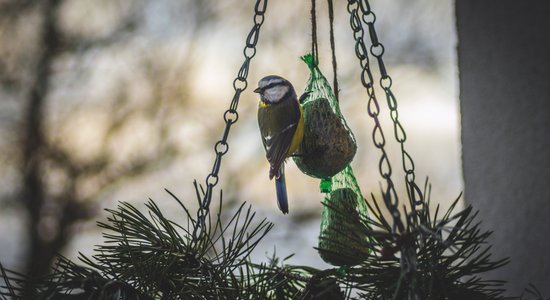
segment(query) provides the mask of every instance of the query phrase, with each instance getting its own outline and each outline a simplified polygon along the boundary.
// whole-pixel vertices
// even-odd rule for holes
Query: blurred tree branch
[[[9,1],[2,3],[0,3],[0,20],[1,18],[10,17],[15,15],[19,15],[22,12],[32,7],[32,6],[38,2],[39,1],[33,0],[15,0]]]
[[[41,157],[45,139],[43,128],[44,103],[50,87],[50,78],[52,63],[59,45],[58,29],[56,25],[56,16],[60,0],[44,0],[41,8],[43,12],[42,31],[40,42],[44,46],[38,57],[35,76],[30,88],[26,113],[25,136],[23,148],[23,185],[22,198],[29,215],[29,222],[28,233],[30,238],[29,253],[26,270],[26,274],[32,279],[44,274],[48,271],[53,256],[59,249],[52,249],[55,245],[41,237],[40,230],[41,215],[46,200],[45,189],[43,185]]]
[[[136,105],[127,101],[128,95],[121,93],[113,105],[106,135],[102,138],[100,151],[94,154],[94,160],[82,162],[73,151],[56,142],[46,123],[47,115],[46,107],[51,90],[55,89],[52,83],[54,72],[52,67],[60,54],[71,53],[83,53],[93,48],[107,46],[121,41],[135,30],[138,20],[134,14],[127,18],[109,35],[96,39],[88,40],[76,37],[66,37],[58,22],[58,16],[63,0],[46,0],[36,4],[41,16],[39,44],[39,50],[36,55],[36,62],[33,66],[33,76],[27,96],[24,118],[22,153],[22,178],[21,198],[28,215],[28,251],[24,273],[31,278],[37,278],[47,273],[54,258],[72,238],[70,230],[74,224],[95,216],[97,209],[93,201],[101,196],[104,192],[128,179],[143,175],[158,167],[160,163],[172,161],[179,153],[176,145],[168,143],[168,123],[162,118],[158,118],[165,97],[161,80],[155,70],[149,70],[148,78],[153,85],[153,95],[144,105]],[[130,158],[122,162],[115,161],[112,156],[113,149],[108,147],[117,143],[117,133],[123,129],[129,120],[144,113],[148,122],[154,123],[157,117],[160,121],[156,126],[159,135],[158,144],[153,154],[145,154]],[[1,9],[0,17],[4,14],[16,17],[36,1],[22,1],[0,5],[3,9],[9,6],[10,11]],[[60,191],[51,191],[48,185],[48,168],[54,168],[62,173],[65,180]],[[94,192],[86,193],[79,192],[79,187],[91,179],[96,181]]]
[[[138,25],[138,20],[136,14],[130,14],[129,16],[125,17],[111,33],[105,36],[94,38],[90,38],[84,39],[80,37],[68,36],[64,36],[63,43],[63,51],[72,52],[84,52],[93,48],[104,47],[109,46],[122,40],[129,37],[136,29]]]

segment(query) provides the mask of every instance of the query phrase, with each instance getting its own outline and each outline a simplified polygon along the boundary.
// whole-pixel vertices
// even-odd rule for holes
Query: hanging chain
[[[412,212],[416,211],[415,207],[424,205],[423,197],[420,189],[415,182],[415,165],[411,157],[405,148],[405,143],[407,136],[405,131],[398,118],[397,101],[391,89],[393,79],[389,76],[382,57],[384,53],[385,49],[382,43],[380,43],[374,26],[376,19],[376,15],[372,12],[368,0],[359,1],[359,6],[362,15],[361,20],[367,25],[371,42],[370,53],[376,58],[379,68],[381,76],[379,84],[384,91],[390,112],[390,116],[393,122],[395,140],[400,144],[402,160],[402,166],[405,173],[405,180],[407,184],[407,191],[409,196]]]
[[[373,131],[373,139],[375,146],[383,152],[379,167],[380,174],[386,179],[388,186],[384,200],[393,218],[394,223],[392,229],[393,234],[398,229],[402,239],[409,235],[404,230],[398,207],[399,203],[391,177],[391,167],[385,149],[385,139],[378,118],[380,108],[375,94],[372,73],[369,64],[368,54],[364,42],[364,35],[363,22],[367,25],[371,42],[370,53],[376,58],[381,75],[379,83],[385,94],[394,128],[394,136],[401,148],[402,166],[405,173],[405,179],[412,213],[406,217],[416,223],[418,207],[424,211],[424,202],[422,194],[415,182],[415,174],[414,163],[411,157],[405,149],[406,134],[398,118],[397,103],[395,96],[391,90],[392,80],[388,74],[383,60],[384,46],[379,42],[374,25],[376,18],[375,14],[371,11],[368,0],[348,0],[348,11],[350,15],[350,22],[356,44],[356,54],[359,59],[362,68],[361,81],[367,91],[369,97],[368,112],[375,122],[375,127]],[[405,245],[401,250],[400,263],[403,274],[410,280],[414,280],[414,274],[417,268],[417,259],[415,249]],[[409,290],[408,299],[417,299],[417,292],[415,288]],[[382,169],[385,164],[386,170]]]
[[[359,5],[356,0],[348,0],[348,4],[347,8],[350,15],[350,24],[353,31],[353,35],[355,42],[355,49],[356,55],[359,60],[361,68],[361,82],[367,91],[368,99],[367,111],[369,115],[374,121],[375,125],[372,133],[372,137],[375,147],[381,151],[382,155],[378,165],[380,175],[385,179],[387,186],[383,198],[391,214],[393,220],[392,229],[393,233],[404,232],[404,226],[400,215],[398,198],[394,184],[391,178],[392,172],[392,168],[385,149],[386,140],[378,117],[380,113],[380,106],[375,93],[372,72],[370,67],[368,54],[364,41],[364,31],[361,20],[359,17]]]
[[[213,189],[217,184],[219,180],[218,174],[221,166],[222,157],[228,152],[229,148],[227,141],[231,126],[236,123],[239,117],[237,110],[241,94],[247,88],[248,84],[247,80],[251,60],[256,54],[256,46],[259,40],[260,28],[264,21],[268,0],[257,0],[254,9],[255,14],[253,19],[254,24],[247,37],[245,46],[243,50],[244,57],[244,61],[239,70],[237,76],[233,82],[233,87],[235,92],[229,108],[224,112],[223,117],[225,124],[225,128],[221,139],[215,143],[214,149],[216,156],[211,172],[206,178],[205,182],[206,186],[206,191],[202,190],[203,196],[197,214],[197,225],[194,229],[193,236],[197,239],[203,235],[205,231],[205,221],[208,214],[212,197]]]

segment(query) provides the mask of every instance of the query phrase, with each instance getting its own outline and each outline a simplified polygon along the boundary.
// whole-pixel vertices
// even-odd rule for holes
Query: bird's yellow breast
[[[287,157],[291,155],[297,150],[299,146],[302,141],[304,134],[304,125],[303,108],[299,104],[300,110],[300,116],[297,128],[292,140],[291,145],[287,154]]]
[[[288,151],[286,155],[288,157],[292,155],[297,150],[303,139],[304,133],[304,123],[303,108],[298,103],[298,106],[300,110],[300,115],[297,127],[293,137]],[[259,101],[259,108],[267,108],[271,106],[271,105],[262,101]]]

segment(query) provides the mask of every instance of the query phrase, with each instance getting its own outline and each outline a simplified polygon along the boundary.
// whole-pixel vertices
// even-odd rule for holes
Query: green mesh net
[[[322,179],[329,178],[341,171],[352,161],[357,149],[355,139],[340,111],[338,103],[329,84],[318,68],[312,61],[312,55],[307,55],[302,58],[308,66],[311,72],[305,92],[310,94],[302,100],[302,105],[304,112],[305,129],[304,127],[304,138],[298,151],[299,155],[294,158],[296,164],[302,172],[311,176]]]
[[[355,178],[350,164],[357,150],[355,139],[342,114],[337,100],[330,85],[313,61],[312,57],[309,53],[302,58],[309,68],[311,73],[305,92],[310,94],[303,100],[305,130],[304,139],[298,151],[299,155],[293,158],[302,172],[311,176],[321,178],[320,189],[325,194],[318,248],[321,258],[328,263],[339,266],[354,265],[362,261],[368,254],[368,250],[364,245],[368,238],[357,223],[361,216],[366,216],[368,211],[365,201]]]

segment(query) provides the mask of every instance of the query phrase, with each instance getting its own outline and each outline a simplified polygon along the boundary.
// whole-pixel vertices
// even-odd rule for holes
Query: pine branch
[[[241,293],[241,276],[254,276],[247,258],[259,242],[272,227],[265,219],[257,222],[251,208],[242,204],[227,224],[222,223],[219,211],[215,222],[208,222],[207,234],[197,240],[192,234],[194,228],[198,223],[181,202],[170,193],[183,209],[184,215],[188,219],[187,226],[182,226],[167,218],[152,199],[146,204],[147,212],[143,213],[129,203],[122,202],[116,209],[106,210],[111,214],[105,222],[97,223],[104,231],[104,244],[96,248],[95,253],[91,258],[81,255],[80,259],[84,266],[79,266],[61,256],[51,275],[32,285],[37,296],[45,297],[67,295],[72,297],[96,295],[108,293],[131,295],[138,295],[142,299],[232,298],[227,296]],[[2,295],[12,296],[18,292],[11,284],[15,277],[9,276],[3,271],[2,275],[7,280]]]
[[[338,213],[341,219],[346,221],[339,225],[339,241],[347,241],[339,246],[343,249],[361,242],[363,261],[358,264],[348,266],[347,274],[341,278],[341,283],[357,289],[361,297],[367,299],[402,299],[410,295],[416,295],[423,299],[506,299],[502,296],[504,281],[482,279],[479,274],[501,267],[507,263],[508,259],[493,259],[486,241],[491,233],[482,231],[476,219],[477,215],[470,206],[459,212],[454,211],[461,197],[457,198],[443,215],[439,217],[439,205],[433,214],[429,208],[430,199],[422,200],[421,210],[406,211],[405,225],[406,229],[404,233],[392,233],[392,219],[386,218],[373,195],[373,204],[367,203],[371,215],[363,218],[356,214],[349,214],[350,208],[329,207]],[[359,239],[356,232],[365,232],[371,239]],[[331,255],[345,256],[348,252],[337,251]],[[342,261],[352,261],[357,257],[340,257]],[[424,195],[429,195],[430,186],[426,184]],[[322,255],[327,255],[327,249],[318,249]],[[392,215],[392,207],[385,206]]]
[[[532,284],[528,284],[530,285],[527,287],[519,298],[521,299],[519,300],[545,300],[544,296],[542,294],[537,288],[537,287]],[[546,298],[546,300],[550,300],[550,298]]]
[[[506,259],[493,260],[486,240],[491,233],[480,230],[477,214],[471,207],[455,212],[459,197],[443,215],[438,205],[433,214],[429,209],[429,197],[420,210],[408,212],[406,216],[406,231],[399,234],[392,233],[391,220],[387,220],[377,202],[367,203],[372,215],[366,216],[350,213],[349,203],[338,207],[329,206],[342,221],[337,225],[338,242],[346,242],[330,250],[329,255],[340,256],[339,261],[355,262],[361,257],[360,262],[335,269],[319,270],[306,266],[293,266],[286,263],[288,257],[281,260],[275,254],[265,263],[253,263],[249,256],[274,225],[264,219],[256,221],[254,211],[243,203],[226,223],[222,221],[222,198],[217,212],[208,214],[204,235],[195,236],[193,232],[200,223],[174,194],[167,192],[181,207],[183,223],[168,219],[153,200],[146,202],[146,211],[141,211],[129,203],[121,202],[116,209],[107,210],[110,214],[106,221],[97,224],[103,229],[104,244],[97,246],[92,257],[81,255],[79,265],[61,256],[51,274],[38,281],[30,281],[22,275],[0,268],[0,274],[4,281],[0,288],[0,299],[22,299],[22,286],[32,286],[32,293],[26,295],[26,299],[128,299],[349,299],[405,299],[412,293],[421,299],[510,299],[503,296],[503,281],[481,279],[479,275],[508,263]],[[514,298],[519,300],[543,299],[535,287],[529,287],[521,297]],[[200,186],[196,185],[198,201],[201,195]],[[320,253],[329,251],[320,247]],[[360,252],[349,251],[350,247]]]
[[[21,287],[24,280],[22,275],[10,271],[5,269],[4,268],[0,262],[0,273],[2,281],[0,285],[0,300],[9,299],[13,299],[18,294],[22,292]]]

